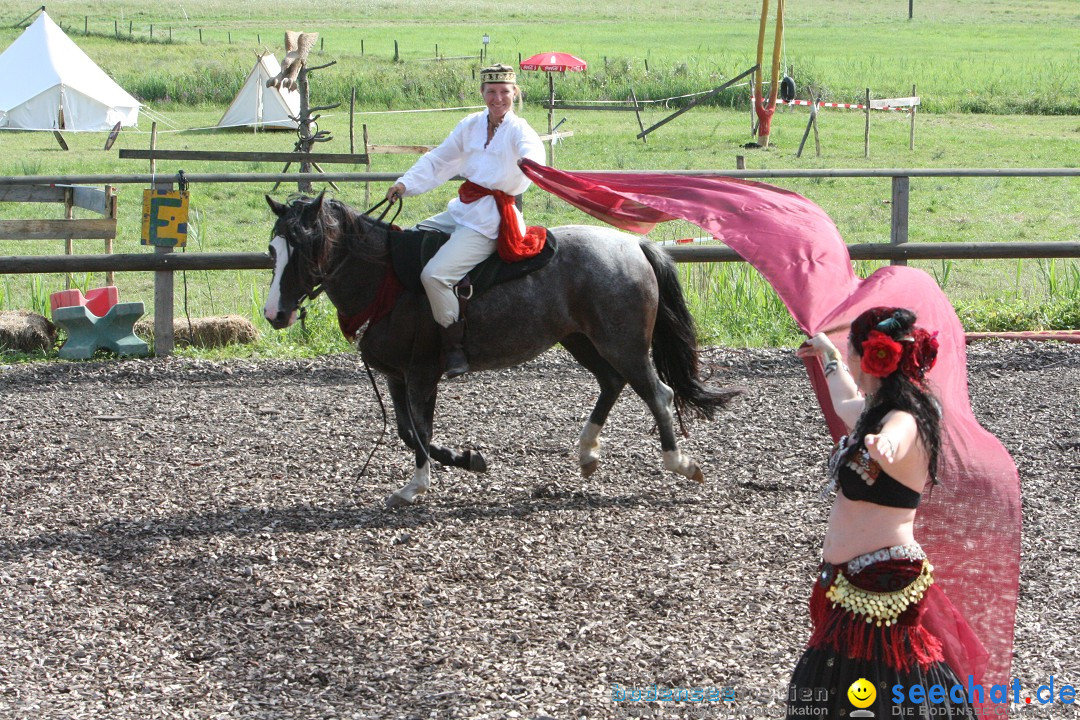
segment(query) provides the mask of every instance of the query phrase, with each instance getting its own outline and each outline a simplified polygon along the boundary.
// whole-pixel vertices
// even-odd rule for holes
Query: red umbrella
[[[553,111],[554,99],[553,72],[583,72],[587,67],[587,62],[568,53],[554,52],[535,54],[520,63],[521,70],[544,71],[548,73],[549,81],[549,98],[547,106],[549,110],[548,125],[548,133],[553,134]]]
[[[587,68],[587,62],[568,53],[550,52],[535,55],[521,62],[519,67],[524,70],[555,72],[581,72]]]

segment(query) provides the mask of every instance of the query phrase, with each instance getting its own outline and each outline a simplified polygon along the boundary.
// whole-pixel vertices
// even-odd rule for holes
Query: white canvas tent
[[[118,121],[123,126],[136,126],[140,103],[116,83],[81,50],[43,10],[38,17],[0,56],[0,75],[4,80],[0,85],[0,127],[43,130],[58,129],[80,131],[111,130]]]
[[[240,90],[219,122],[217,127],[253,126],[266,128],[297,129],[297,122],[289,116],[299,116],[300,106],[300,96],[298,91],[266,86],[267,80],[278,75],[281,69],[279,63],[273,54],[268,53],[259,57]]]

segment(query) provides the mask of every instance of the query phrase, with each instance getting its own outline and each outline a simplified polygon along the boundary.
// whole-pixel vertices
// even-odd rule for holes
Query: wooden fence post
[[[800,158],[809,135],[814,123],[814,105],[811,101],[810,114],[806,128],[802,137],[797,151],[796,158]]]
[[[363,154],[367,157],[366,168],[366,172],[371,172],[371,153],[369,147],[369,141],[368,128],[366,124],[362,124]],[[370,181],[365,181],[365,206],[370,207]]]
[[[356,91],[354,85],[351,89],[350,100],[349,127],[349,149],[350,154],[354,154],[354,127],[355,105]]]
[[[910,178],[906,176],[893,176],[892,181],[892,191],[891,206],[892,210],[890,243],[894,245],[899,245],[907,243],[908,239],[909,209],[909,190]],[[901,259],[891,260],[891,265],[906,265],[908,261]]]
[[[869,140],[870,134],[870,89],[866,87],[865,94],[865,119],[864,142],[864,158],[869,158],[869,150],[870,144]]]
[[[172,355],[174,350],[173,316],[174,284],[174,276],[172,270],[154,271],[154,354],[158,357],[167,357]],[[157,122],[152,123],[150,146],[151,151],[156,150],[157,130]],[[166,254],[174,252],[172,247],[155,246],[154,250],[156,254]],[[156,160],[150,159],[151,176],[156,175]],[[163,184],[171,189],[171,183]],[[156,182],[153,189],[158,189]]]
[[[634,105],[635,114],[639,125],[639,129],[643,134],[645,129],[640,114],[640,105],[636,96],[636,93],[631,86],[630,91],[631,98]],[[644,143],[647,144],[647,136],[643,135],[642,138]]]
[[[913,151],[915,146],[914,142],[915,132],[915,120],[917,108],[914,98],[917,97],[915,84],[912,85],[912,104],[910,108],[910,127],[909,150]]]
[[[107,217],[115,223],[118,218],[118,198],[115,187],[106,184],[105,188]],[[112,255],[114,247],[114,238],[110,237],[105,239],[105,253]],[[115,285],[115,272],[109,269],[106,273],[106,285],[110,286]]]
[[[399,62],[399,52],[398,41],[394,39],[394,62]]]
[[[756,76],[758,71],[756,71],[749,76],[750,98],[750,138],[755,140],[757,132],[757,126],[756,105],[757,101],[754,90],[757,86]]]
[[[820,141],[819,136],[817,118],[820,102],[820,98],[814,99],[814,116],[813,129],[815,141],[816,157],[821,157],[821,152]],[[813,100],[813,96],[811,93],[811,97]]]
[[[64,189],[64,197],[65,211],[64,216],[66,220],[72,220],[74,217],[74,189],[70,187]],[[65,238],[65,255],[73,255],[73,238],[69,236]],[[72,275],[68,272],[65,276],[65,289],[71,289]]]

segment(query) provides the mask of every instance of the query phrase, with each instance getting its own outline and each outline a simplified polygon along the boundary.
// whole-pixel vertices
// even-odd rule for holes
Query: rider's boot
[[[446,366],[445,371],[447,378],[453,379],[470,371],[469,365],[463,347],[465,324],[465,320],[459,320],[449,326],[441,329],[442,344],[446,357]]]

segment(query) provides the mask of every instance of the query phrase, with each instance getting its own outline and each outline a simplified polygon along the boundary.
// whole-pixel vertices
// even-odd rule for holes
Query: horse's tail
[[[701,381],[699,363],[699,351],[694,320],[686,304],[674,262],[669,255],[649,240],[642,240],[640,246],[655,273],[659,287],[659,301],[652,341],[653,361],[661,380],[674,390],[676,408],[680,413],[691,408],[710,420],[716,410],[724,408],[735,397],[743,392],[737,388],[709,388]]]

